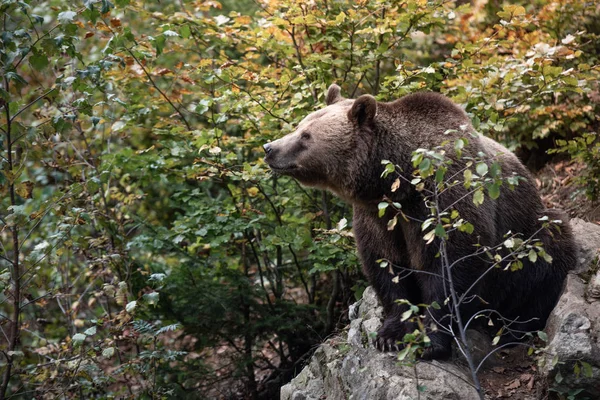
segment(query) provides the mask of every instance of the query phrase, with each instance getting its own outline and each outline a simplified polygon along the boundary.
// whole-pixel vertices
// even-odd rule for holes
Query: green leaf
[[[593,370],[591,364],[587,363],[588,362],[581,361],[584,376],[588,378],[592,378],[593,376]]]
[[[102,351],[102,355],[103,357],[108,359],[112,358],[115,353],[115,348],[113,347],[108,347]]]
[[[92,336],[96,334],[97,330],[96,326],[93,326],[84,331],[84,334],[87,336]]]
[[[80,344],[84,342],[87,336],[85,334],[81,333],[76,333],[78,334],[73,335],[72,340],[74,344]]]
[[[446,168],[440,166],[436,171],[435,175],[435,179],[436,183],[442,183],[446,172]]]
[[[382,178],[384,178],[388,176],[391,173],[395,171],[395,165],[387,160],[382,160],[382,164],[386,165],[385,166],[385,168],[381,175]]]
[[[413,153],[411,160],[412,163],[415,168],[422,162],[423,158],[423,154],[422,153],[418,153],[414,152]]]
[[[547,334],[543,331],[539,331],[538,330],[537,335],[542,341],[547,342],[548,340]]]
[[[32,66],[32,67],[38,71],[40,71],[46,68],[49,64],[48,58],[44,55],[39,53],[30,56],[29,61]]]
[[[461,232],[465,232],[469,234],[472,234],[474,231],[474,227],[471,223],[465,222],[467,223],[463,223],[459,228],[459,229]]]
[[[442,224],[437,224],[434,231],[436,236],[442,238],[447,238],[447,234]]]
[[[422,176],[428,176],[429,174],[429,170],[431,167],[431,163],[430,159],[426,158],[424,158],[419,165],[418,169],[419,169],[421,177]]]
[[[137,301],[130,301],[126,306],[126,312],[131,313],[133,312],[136,307],[137,303]]]
[[[143,299],[150,305],[155,305],[158,303],[159,299],[159,293],[157,292],[152,292],[143,295]]]
[[[60,23],[64,25],[72,23],[73,20],[77,14],[76,12],[70,11],[67,11],[59,13],[57,18]]]
[[[18,74],[14,72],[10,71],[11,72],[7,72],[4,74],[7,79],[16,83],[18,85],[17,86],[21,87],[28,84],[28,82],[22,77]]]
[[[385,202],[380,202],[378,205],[378,215],[380,218],[384,215],[386,210],[389,205],[389,203]]]
[[[565,76],[561,78],[563,82],[567,85],[572,86],[578,86],[578,82],[579,83],[577,78],[572,76]]]
[[[488,187],[488,194],[491,199],[496,199],[499,197],[500,193],[500,184],[498,183],[494,183]]]
[[[411,349],[410,345],[405,347],[398,354],[397,359],[400,361],[404,360],[409,353],[410,349]]]
[[[150,40],[153,44],[155,48],[157,56],[161,55],[165,46],[166,38],[164,35],[159,35],[159,36],[155,38],[151,38]]]
[[[479,189],[474,193],[473,198],[473,203],[478,206],[482,204],[483,204],[484,199],[484,195],[483,190]]]
[[[559,370],[555,377],[555,382],[559,384],[562,382],[564,378],[563,377]]]
[[[468,189],[470,188],[472,180],[472,172],[470,169],[466,169],[463,174],[464,178],[464,187]]]
[[[456,151],[463,149],[465,145],[466,139],[462,138],[460,138],[455,142],[455,146],[454,147]]]
[[[185,24],[183,25],[182,25],[179,31],[179,33],[182,37],[182,38],[186,39],[191,36],[191,31],[189,25]]]
[[[102,5],[101,10],[101,14],[105,14],[109,12],[110,12],[110,10],[114,8],[114,4],[112,3],[108,0],[102,0],[101,3]]]
[[[495,178],[499,176],[501,173],[501,167],[499,163],[498,162],[494,162],[491,166],[490,169],[490,173],[491,177]]]
[[[482,162],[483,163],[478,163],[476,166],[476,171],[479,176],[484,176],[487,174],[488,170],[488,166],[487,164]]]
[[[537,254],[535,250],[533,249],[531,249],[528,254],[528,259],[533,263],[535,263],[537,260]]]

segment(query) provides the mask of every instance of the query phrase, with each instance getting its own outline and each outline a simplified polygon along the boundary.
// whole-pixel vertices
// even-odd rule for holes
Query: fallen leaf
[[[521,386],[521,382],[519,379],[515,379],[510,383],[505,385],[505,388],[509,390],[514,389],[516,389],[520,387]]]

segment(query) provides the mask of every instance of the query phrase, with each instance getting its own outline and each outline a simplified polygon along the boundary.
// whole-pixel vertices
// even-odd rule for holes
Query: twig
[[[55,90],[56,90],[56,88],[52,88],[29,103],[22,108],[11,117],[11,121],[13,121],[23,112],[29,108],[37,102],[47,96]],[[18,138],[14,141],[16,142],[19,138]]]

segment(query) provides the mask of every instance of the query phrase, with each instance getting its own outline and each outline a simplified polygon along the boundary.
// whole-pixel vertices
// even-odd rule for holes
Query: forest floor
[[[593,203],[585,197],[584,188],[576,186],[576,179],[586,167],[585,165],[571,161],[559,161],[554,163],[549,163],[535,174],[535,179],[543,201],[548,208],[558,208],[564,210],[572,218],[577,217],[589,222],[600,223],[600,202]]]
[[[535,360],[532,356],[527,355],[528,346],[518,346],[499,351],[496,355],[495,366],[490,368],[486,368],[479,374],[479,378],[487,399],[494,400],[500,399],[523,400],[528,400],[541,398],[545,398],[545,391],[546,385],[540,381]]]

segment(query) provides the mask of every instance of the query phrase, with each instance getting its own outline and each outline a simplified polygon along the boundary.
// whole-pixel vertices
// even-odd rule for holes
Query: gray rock
[[[450,363],[426,362],[417,363],[414,367],[398,365],[395,355],[391,353],[382,353],[373,349],[361,347],[353,347],[349,350],[326,342],[319,347],[310,364],[291,382],[281,389],[281,400],[309,399],[346,400],[395,399],[402,400],[417,399],[420,391],[420,398],[430,400],[446,399],[453,400],[478,398],[476,393],[462,369]],[[321,371],[317,375],[314,371]]]
[[[575,272],[580,272],[585,271],[597,256],[600,249],[600,226],[596,224],[587,222],[579,218],[575,218],[570,221],[571,228],[580,246],[579,257],[579,264]]]
[[[592,301],[597,300],[595,299],[600,299],[600,270],[593,275],[593,276],[588,285],[588,297]]]
[[[372,347],[370,338],[382,325],[383,310],[373,289],[369,287],[365,291],[361,302],[351,309],[350,316],[351,320],[346,342],[343,336],[331,339],[318,348],[307,367],[293,380],[281,389],[281,400],[323,399],[332,400],[364,400],[391,399],[406,400],[419,398],[427,400],[450,399],[448,400],[473,399],[478,397],[464,368],[453,363],[430,362],[420,362],[413,366],[399,365],[395,353],[382,353]]]
[[[597,256],[600,245],[600,229],[598,225],[576,219],[571,222],[580,247],[580,266],[574,271],[568,275],[563,292],[546,325],[546,332],[548,336],[548,343],[546,355],[541,371],[553,388],[566,393],[570,390],[581,389],[585,391],[581,394],[595,399],[600,397],[600,343],[598,337],[600,333],[600,305],[597,300],[592,297],[586,297],[586,293],[593,296],[598,294],[598,284],[600,279],[597,273],[593,276],[586,290],[586,283],[578,274],[584,273],[589,269],[592,262]],[[579,375],[575,373],[577,367],[580,371]]]

